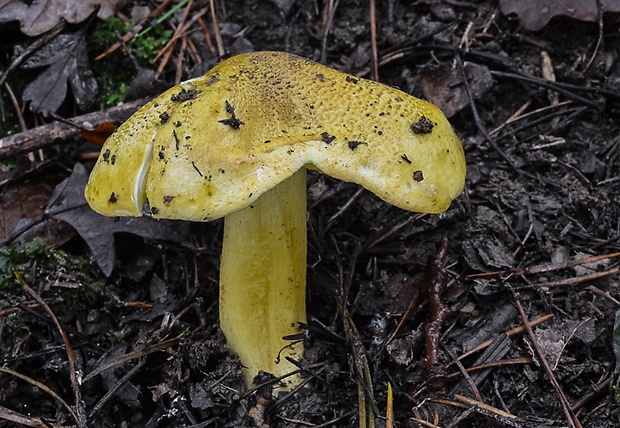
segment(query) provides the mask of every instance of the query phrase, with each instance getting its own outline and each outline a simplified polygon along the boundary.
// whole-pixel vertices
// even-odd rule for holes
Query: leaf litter
[[[158,221],[146,216],[135,218],[114,218],[106,217],[92,211],[86,202],[84,195],[84,189],[88,179],[88,173],[82,164],[76,163],[72,175],[57,186],[48,204],[46,211],[52,218],[63,221],[71,225],[87,243],[98,265],[106,276],[110,276],[115,265],[116,257],[116,251],[114,241],[114,234],[122,232],[129,233],[146,238],[178,242],[184,241],[188,234],[188,223],[177,221]]]
[[[553,17],[567,17],[583,21],[596,22],[599,18],[599,6],[601,13],[607,12],[620,13],[620,1],[616,0],[499,0],[500,9],[505,15],[513,14],[517,15],[525,30],[536,31],[543,29]]]
[[[24,101],[29,101],[31,111],[40,112],[46,115],[56,112],[66,98],[68,88],[70,85],[73,97],[80,110],[87,111],[96,106],[98,86],[91,69],[86,49],[86,45],[83,33],[77,32],[68,34],[61,34],[33,54],[21,65],[22,69],[35,69],[43,67],[48,67],[35,80],[28,84],[23,93],[22,97]],[[15,48],[15,56],[19,56],[23,48],[19,46]]]
[[[31,37],[40,35],[50,30],[55,26],[63,21],[73,24],[81,23],[95,13],[101,20],[111,17],[126,0],[39,0],[31,1],[9,0],[1,0],[0,5],[0,23],[7,23],[13,21],[18,21],[22,32]]]

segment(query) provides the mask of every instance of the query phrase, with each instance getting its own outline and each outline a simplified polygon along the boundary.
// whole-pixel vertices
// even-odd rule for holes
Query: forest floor
[[[124,32],[97,18],[55,28],[56,35],[25,36],[1,7],[3,125],[0,137],[0,229],[4,246],[0,250],[0,426],[153,427],[569,427],[614,428],[620,426],[617,357],[620,353],[616,314],[620,309],[620,19],[618,1],[581,2],[577,13],[567,13],[569,1],[376,1],[376,59],[373,54],[370,0],[344,1],[214,1],[215,19],[207,2],[185,2],[145,35],[128,40],[124,48],[95,61]],[[245,392],[239,361],[226,347],[218,322],[218,281],[223,221],[203,223],[108,220],[94,214],[80,197],[97,152],[96,135],[80,133],[61,119],[82,127],[121,122],[141,104],[176,82],[205,73],[221,56],[249,51],[274,50],[293,53],[360,77],[372,78],[434,103],[446,113],[463,143],[468,167],[465,190],[444,214],[422,216],[395,208],[359,186],[309,172],[307,327],[302,372],[303,388],[272,398],[267,387]],[[143,2],[116,12],[116,23],[153,12],[161,2]],[[152,61],[181,24],[186,30],[164,54]],[[57,55],[75,59],[60,67]],[[94,81],[100,92],[83,91]],[[137,100],[114,106],[123,96]],[[448,312],[437,310],[438,296]]]

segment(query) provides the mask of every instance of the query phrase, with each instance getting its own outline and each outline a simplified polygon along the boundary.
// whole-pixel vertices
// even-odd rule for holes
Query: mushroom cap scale
[[[278,52],[258,52],[235,56],[219,64],[204,76],[186,81],[172,88],[144,106],[130,118],[106,141],[86,188],[86,198],[93,209],[105,215],[141,215],[147,199],[154,217],[207,221],[247,207],[261,195],[305,166],[313,166],[321,172],[342,180],[360,184],[387,202],[410,211],[435,213],[444,211],[462,190],[465,176],[465,161],[461,142],[443,114],[437,107],[394,88],[346,74],[291,54]]]

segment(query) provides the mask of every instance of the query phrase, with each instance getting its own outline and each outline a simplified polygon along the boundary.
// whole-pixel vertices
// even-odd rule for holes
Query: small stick
[[[219,58],[223,58],[226,53],[220,31],[217,17],[215,9],[214,0],[209,0],[209,5],[212,18],[213,27],[218,51]]]
[[[378,59],[377,34],[376,11],[376,5],[375,0],[369,0],[370,14],[370,22],[371,44],[371,79],[379,82]]]
[[[90,126],[94,127],[105,122],[121,122],[125,120],[141,106],[149,100],[143,98],[116,106],[106,110],[90,113],[70,119],[70,124],[57,121],[0,139],[0,159],[3,159],[23,154],[63,141],[69,140],[78,136],[81,129]]]
[[[516,292],[511,289],[515,303],[527,332],[531,344],[535,350],[538,357],[558,397],[566,419],[573,428],[582,428],[582,426],[572,409],[544,355],[544,353],[534,334],[526,314]]]
[[[94,61],[98,61],[106,57],[117,50],[121,47],[123,43],[126,43],[132,39],[140,34],[146,23],[151,22],[155,18],[170,4],[172,0],[165,0],[155,9],[141,22],[136,25],[124,35],[122,37],[122,42],[120,41],[115,43],[103,53],[96,57]]]
[[[465,279],[486,278],[504,278],[508,276],[520,276],[528,274],[533,274],[551,272],[562,269],[571,268],[577,266],[594,263],[604,260],[620,257],[620,252],[610,253],[610,254],[594,256],[584,258],[574,259],[566,262],[558,263],[547,263],[525,267],[526,268],[518,268],[507,270],[468,275]]]
[[[13,273],[18,280],[22,285],[25,291],[37,301],[43,308],[55,325],[64,341],[70,372],[70,377],[75,399],[75,417],[78,428],[87,428],[87,423],[86,416],[81,393],[82,374],[80,374],[78,379],[78,364],[74,354],[72,346],[66,333],[60,324],[54,313],[41,296],[34,291],[26,282],[20,273],[14,269]]]
[[[493,338],[483,342],[477,346],[459,356],[458,359],[461,360],[467,357],[488,347],[493,343]],[[554,317],[551,313],[540,317],[530,323],[530,327],[534,327],[547,321]],[[509,337],[511,337],[524,332],[526,329],[524,325],[522,325],[512,329],[505,333]]]
[[[199,17],[197,21],[203,32],[207,46],[212,55],[214,56],[218,55],[216,53],[215,47],[213,45],[210,34],[206,25],[202,17]]]
[[[464,378],[478,401],[482,401],[482,396],[479,391],[475,383],[471,377],[469,373],[465,368],[461,362],[453,352],[441,342],[442,347],[448,354],[452,360],[457,366],[460,372]]]

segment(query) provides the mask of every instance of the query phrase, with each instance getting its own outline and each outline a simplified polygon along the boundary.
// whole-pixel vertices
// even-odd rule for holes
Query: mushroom
[[[157,218],[208,221],[225,216],[220,279],[220,323],[229,347],[239,355],[249,387],[260,370],[280,377],[296,369],[285,357],[298,360],[303,354],[302,343],[293,344],[284,338],[298,333],[299,323],[305,322],[306,230],[306,167],[364,187],[388,203],[409,211],[436,213],[446,210],[464,186],[465,164],[462,144],[440,109],[392,87],[346,74],[291,54],[279,52],[257,52],[235,56],[217,65],[208,73],[175,86],[141,108],[106,141],[85,190],[87,201],[96,212],[110,216],[141,216],[144,211]],[[284,387],[289,388],[300,381],[293,375]]]

